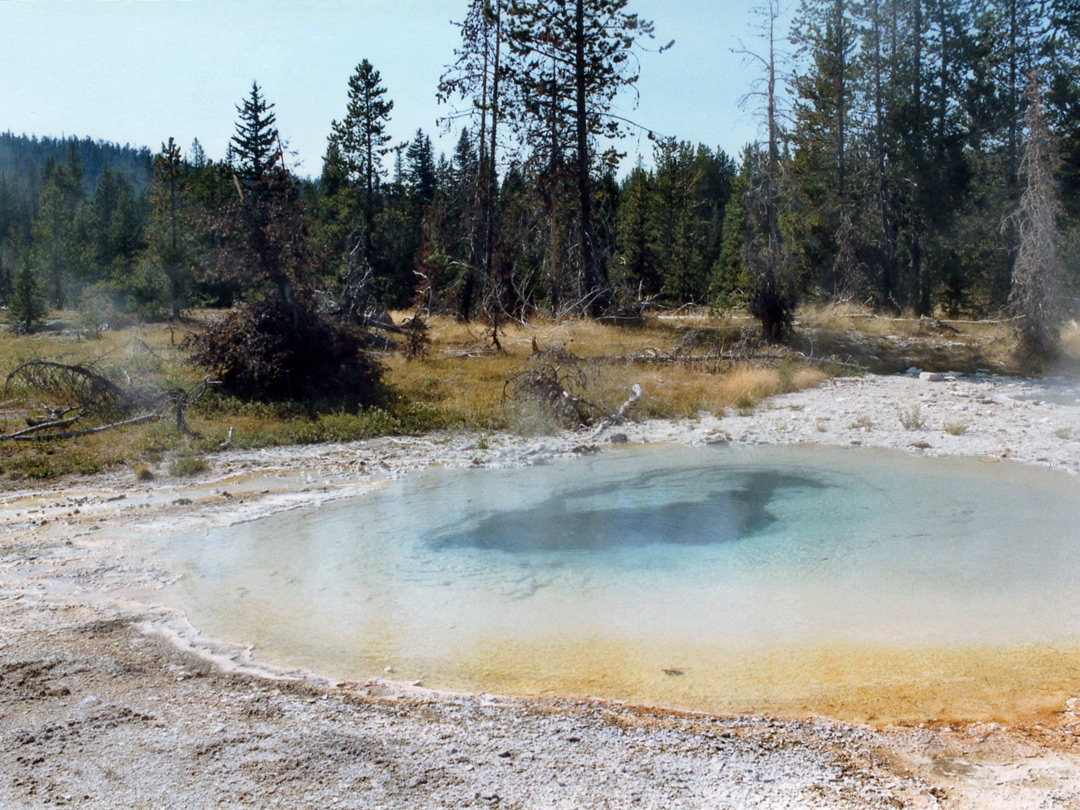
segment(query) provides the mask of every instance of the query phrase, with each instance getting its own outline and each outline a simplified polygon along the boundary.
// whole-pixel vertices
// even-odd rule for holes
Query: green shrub
[[[190,477],[209,470],[209,464],[203,456],[188,452],[184,452],[174,457],[169,463],[168,468],[169,474],[175,477]]]

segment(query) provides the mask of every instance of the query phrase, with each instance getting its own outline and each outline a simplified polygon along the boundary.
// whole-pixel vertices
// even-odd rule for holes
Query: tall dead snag
[[[746,98],[757,97],[762,102],[767,131],[767,142],[763,148],[759,144],[752,152],[747,200],[748,226],[745,262],[750,275],[751,293],[748,304],[751,314],[761,323],[763,340],[776,343],[786,336],[793,324],[796,299],[792,274],[790,248],[786,245],[781,226],[781,204],[783,197],[783,168],[781,159],[780,96],[776,26],[781,12],[778,0],[766,0],[764,5],[753,10],[761,17],[761,34],[766,46],[764,55],[743,48],[738,52],[759,64],[763,74],[755,84],[757,88]]]
[[[1053,137],[1045,118],[1042,91],[1037,75],[1032,71],[1026,93],[1027,106],[1023,152],[1018,174],[1024,188],[1018,207],[1006,224],[1015,224],[1019,237],[1019,246],[1014,264],[1009,305],[1014,317],[1014,330],[1021,354],[1028,359],[1048,359],[1054,357],[1059,350],[1060,326],[1063,320],[1062,293],[1065,270],[1062,255],[1062,238],[1059,223],[1064,213],[1053,172],[1056,160]]]
[[[441,104],[456,96],[470,100],[470,109],[453,113],[445,120],[452,121],[467,115],[475,120],[478,153],[475,168],[476,173],[469,213],[469,256],[464,277],[458,314],[459,320],[466,322],[472,318],[477,284],[493,285],[493,263],[497,225],[498,181],[496,162],[501,119],[501,84],[506,72],[504,46],[506,39],[503,12],[504,0],[471,0],[465,21],[459,24],[463,44],[456,51],[457,60],[440,79],[438,99]]]

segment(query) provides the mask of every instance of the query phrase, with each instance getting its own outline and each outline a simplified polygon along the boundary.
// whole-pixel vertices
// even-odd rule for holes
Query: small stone
[[[615,444],[624,444],[629,443],[629,437],[624,433],[617,433],[612,435],[610,439],[610,443]]]
[[[945,380],[945,375],[938,372],[923,372],[919,374],[920,381],[929,382],[939,382]]]

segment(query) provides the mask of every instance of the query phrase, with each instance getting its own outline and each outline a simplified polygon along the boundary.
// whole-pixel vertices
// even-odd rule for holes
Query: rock
[[[629,437],[624,433],[616,433],[611,436],[609,440],[611,444],[624,444],[629,443]]]
[[[921,372],[919,375],[920,380],[927,382],[939,382],[944,380],[945,376],[944,374],[937,372]]]

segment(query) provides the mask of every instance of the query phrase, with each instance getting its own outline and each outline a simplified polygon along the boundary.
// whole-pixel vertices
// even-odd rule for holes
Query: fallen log
[[[42,431],[59,427],[65,427],[74,423],[81,418],[81,414],[76,416],[58,420],[39,423],[11,434],[0,436],[0,439],[14,440],[24,436],[29,436]]]
[[[39,441],[69,439],[98,433],[113,429],[137,424],[161,418],[156,412],[125,420],[105,425],[74,431],[64,431],[56,433],[45,433],[39,435],[26,430],[13,434],[4,435],[0,436],[0,440],[23,441]],[[45,426],[38,426],[39,429]]]
[[[635,383],[632,387],[630,396],[620,407],[614,414],[610,414],[604,417],[596,426],[589,435],[590,439],[594,438],[611,426],[625,422],[629,412],[640,398],[643,396],[643,390],[640,384]]]
[[[593,358],[597,360],[609,359],[614,362],[635,363],[698,363],[721,362],[746,362],[768,360],[774,361],[791,360],[819,365],[831,365],[865,371],[866,367],[862,365],[830,358],[811,357],[799,354],[751,353],[751,354],[737,352],[704,354],[699,355],[669,354],[650,352],[627,356],[608,358]]]

